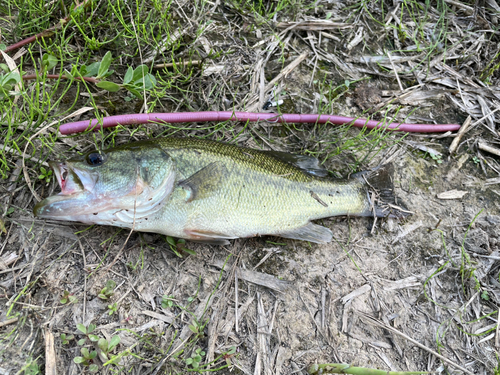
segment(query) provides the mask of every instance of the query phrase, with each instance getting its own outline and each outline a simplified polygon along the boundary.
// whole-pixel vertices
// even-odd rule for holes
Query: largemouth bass
[[[162,234],[202,242],[221,244],[230,239],[270,235],[321,243],[332,241],[332,233],[328,228],[312,223],[311,220],[341,215],[360,216],[388,216],[392,211],[372,201],[368,186],[381,188],[390,201],[392,193],[392,185],[390,167],[359,174],[349,179],[332,179],[316,158],[270,151],[262,151],[206,140],[174,138],[165,138],[126,144],[103,151],[95,151],[61,162],[50,162],[61,189],[59,194],[46,198],[35,206],[34,213],[37,217],[50,219],[76,221],[89,224],[109,225]]]

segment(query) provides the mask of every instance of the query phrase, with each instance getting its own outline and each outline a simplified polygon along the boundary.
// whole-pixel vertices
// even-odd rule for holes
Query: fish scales
[[[362,178],[346,179],[333,179],[314,175],[324,173],[315,158],[295,156],[256,150],[219,142],[184,138],[164,138],[155,140],[142,141],[116,147],[102,152],[94,151],[83,157],[69,160],[54,169],[62,190],[58,196],[48,198],[35,206],[35,214],[40,217],[113,225],[211,243],[223,243],[232,238],[272,235],[318,242],[331,241],[331,230],[312,223],[311,220],[338,215],[366,216],[386,214],[372,204],[367,193],[367,186]],[[65,191],[65,177],[77,181],[70,186],[82,186],[80,191]],[[79,199],[78,213],[67,212],[74,209],[74,200]],[[114,187],[110,192],[106,185]],[[96,211],[96,206],[105,208]]]
[[[226,166],[225,171],[222,175],[219,187],[209,198],[192,202],[187,211],[182,195],[168,207],[169,214],[177,216],[185,214],[188,230],[190,225],[200,232],[227,233],[235,237],[244,237],[267,234],[279,234],[307,224],[309,220],[324,217],[357,212],[363,209],[366,201],[361,183],[354,181],[336,180],[336,189],[332,189],[332,181],[328,179],[319,179],[296,167],[257,150],[240,148],[232,145],[201,140],[196,142],[187,142],[182,139],[167,139],[159,141],[159,145],[172,157],[180,173],[184,176],[191,175],[208,163],[221,162]],[[312,196],[311,191],[328,205],[322,205]],[[179,228],[176,234],[181,235],[184,228]]]
[[[200,155],[213,158],[212,160],[215,161],[225,157],[234,162],[243,164],[245,168],[250,168],[261,172],[274,174],[296,182],[308,182],[312,180],[312,176],[292,165],[283,161],[269,156],[261,151],[248,148],[244,148],[229,144],[207,140],[179,138],[165,138],[156,140],[159,145],[168,152],[184,154],[188,149],[194,151],[190,158],[185,160],[178,160],[179,165],[186,164],[197,166],[204,162],[202,160],[198,161]],[[188,165],[185,167],[191,171]],[[151,141],[144,141],[147,144]]]

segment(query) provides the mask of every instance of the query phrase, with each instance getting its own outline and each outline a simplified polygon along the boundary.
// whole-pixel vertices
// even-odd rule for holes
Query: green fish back
[[[256,171],[282,177],[290,181],[304,183],[310,182],[318,177],[313,176],[304,170],[275,156],[268,152],[245,148],[229,144],[212,141],[186,138],[165,138],[163,139],[145,141],[144,146],[148,143],[155,143],[166,150],[176,149],[179,150],[191,150],[210,154],[221,157],[226,157],[245,168]]]

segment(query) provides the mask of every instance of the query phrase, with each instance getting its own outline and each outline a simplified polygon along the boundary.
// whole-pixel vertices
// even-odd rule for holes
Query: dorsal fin
[[[196,199],[201,199],[213,193],[218,187],[224,176],[225,166],[220,162],[212,162],[186,179],[178,183],[178,186],[182,187],[187,193],[186,202],[190,202]]]
[[[311,156],[290,154],[285,152],[275,151],[261,151],[264,153],[275,158],[293,165],[311,175],[319,177],[324,177],[328,176],[328,171],[322,166],[317,158]]]

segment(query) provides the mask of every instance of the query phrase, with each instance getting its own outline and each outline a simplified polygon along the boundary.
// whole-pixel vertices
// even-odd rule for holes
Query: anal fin
[[[235,239],[239,237],[225,235],[223,234],[206,231],[200,230],[188,230],[190,229],[184,231],[186,235],[189,240],[194,242],[210,244],[217,245],[229,245],[229,239]]]
[[[227,240],[219,239],[218,240],[212,239],[203,239],[198,240],[190,239],[191,242],[199,243],[204,244],[216,245],[225,246],[230,244],[231,243]]]
[[[312,242],[317,243],[324,243],[331,242],[333,234],[332,234],[331,230],[325,227],[310,222],[305,225],[288,231],[276,234],[281,237],[300,240]]]

